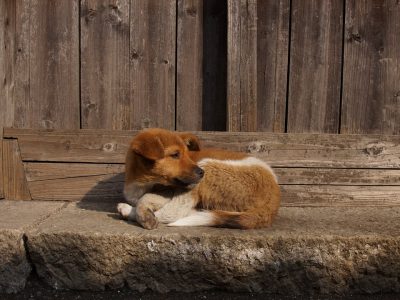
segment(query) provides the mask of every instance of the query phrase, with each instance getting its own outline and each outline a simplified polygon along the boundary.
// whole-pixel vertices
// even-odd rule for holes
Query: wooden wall
[[[299,132],[400,134],[400,3],[396,0],[110,0],[0,0],[0,126],[24,128],[93,129],[137,129],[156,126],[180,130],[195,130]]]

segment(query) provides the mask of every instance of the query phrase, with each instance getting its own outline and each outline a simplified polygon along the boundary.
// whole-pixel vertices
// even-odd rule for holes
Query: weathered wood
[[[395,0],[373,1],[348,0],[346,4],[346,20],[343,86],[343,96],[341,133],[367,133],[400,134],[400,67],[400,8],[399,1]]]
[[[2,140],[3,144],[3,152],[2,156],[3,160],[3,169],[4,195],[6,199],[11,200],[30,200],[31,198],[27,183],[17,140]]]
[[[257,3],[257,131],[285,132],[286,95],[287,89],[288,59],[289,35],[290,0],[258,0]]]
[[[83,163],[52,163],[28,162],[24,164],[24,168],[26,173],[26,177],[28,182],[40,181],[44,181],[57,179],[76,178],[83,178],[92,176],[115,175],[124,172],[125,168],[125,164],[111,164],[103,163],[105,164]]]
[[[16,1],[10,1],[0,0],[0,75],[0,128],[3,126],[13,126],[14,108],[13,99],[14,89],[15,63],[14,65],[15,57],[15,50],[14,52],[16,30],[15,26],[16,18]]]
[[[202,119],[203,119],[202,130],[211,131],[225,131],[227,127],[227,60],[227,2],[219,0],[203,0],[203,90],[202,92],[203,96]]]
[[[71,163],[24,163],[24,167],[27,175],[29,189],[34,200],[61,200],[65,201],[92,200],[123,200],[122,194],[124,178],[124,164],[83,164],[79,163],[75,164]]]
[[[133,119],[133,128],[138,129],[148,127],[161,127],[169,129],[175,129],[175,68],[176,64],[175,60],[176,24],[176,1],[172,0],[131,0],[130,5],[130,75],[132,86],[132,95],[135,106],[132,117]]]
[[[197,132],[205,147],[216,147],[252,153],[276,167],[308,167],[341,168],[385,168],[400,169],[400,136],[378,135],[340,135],[318,134],[284,134],[262,133],[211,133]],[[48,131],[13,129],[6,128],[3,135],[7,138],[17,138],[20,146],[23,161],[56,161],[124,163],[125,153],[130,140],[134,135],[135,131],[104,131],[100,130],[72,131]]]
[[[202,130],[202,79],[203,43],[203,0],[178,0],[177,5],[177,64],[176,117],[176,130]]]
[[[354,206],[358,207],[363,206],[400,206],[400,186],[336,186],[314,185],[287,185],[282,187],[282,206],[316,206],[320,207],[325,206]]]
[[[326,168],[328,169],[318,168],[282,168],[276,167],[274,170],[278,178],[279,183],[283,185],[331,185],[354,186],[400,186],[400,169],[334,169]]]
[[[282,187],[282,196],[283,206],[383,206],[400,205],[400,187],[399,170],[349,170],[317,169],[303,169],[277,168],[276,172]],[[122,199],[122,192],[124,176],[123,172],[124,164],[111,164],[35,163],[24,163],[32,198],[36,200],[59,200],[72,201],[96,199],[118,201]]]
[[[133,128],[133,122],[132,115],[135,108],[131,96],[131,92],[129,68],[129,38],[130,32],[129,9],[129,0],[104,0],[100,1],[90,0],[83,0],[81,4],[81,83],[82,98],[81,102],[82,128],[129,129]]]
[[[18,71],[23,88],[29,88],[29,97],[19,97],[15,94],[15,126],[20,127],[43,128],[79,128],[79,57],[78,6],[78,0],[46,1],[35,0],[22,2],[23,7],[29,6],[29,13],[28,18],[24,18],[22,22],[29,22],[29,40],[22,40],[21,51],[29,57],[29,68],[25,61],[26,57],[22,58],[24,68]],[[29,73],[29,81],[26,83],[26,75],[22,73]],[[23,29],[28,25],[20,24]]]
[[[339,129],[339,124],[341,73],[343,18],[343,0],[328,0],[324,1],[316,0],[292,0],[292,14],[289,91],[287,128],[287,132],[316,132],[337,133]]]
[[[228,55],[227,92],[228,114],[228,131],[255,131],[257,128],[257,34],[257,0],[228,0]]]

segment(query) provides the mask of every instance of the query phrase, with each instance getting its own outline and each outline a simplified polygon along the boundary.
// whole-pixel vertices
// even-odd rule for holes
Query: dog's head
[[[136,175],[131,178],[139,182],[147,184],[159,184],[169,186],[187,187],[199,182],[204,174],[203,170],[190,158],[189,151],[200,151],[200,144],[198,138],[192,134],[188,133],[177,133],[162,129],[149,129],[141,132],[132,140],[127,157],[126,171]]]

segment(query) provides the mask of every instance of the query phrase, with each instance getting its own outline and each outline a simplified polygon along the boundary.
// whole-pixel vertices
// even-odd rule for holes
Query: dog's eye
[[[176,152],[170,155],[171,157],[175,159],[179,159],[180,158],[180,154],[179,151]]]

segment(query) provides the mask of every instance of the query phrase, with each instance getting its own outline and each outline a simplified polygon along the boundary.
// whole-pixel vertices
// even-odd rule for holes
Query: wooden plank
[[[257,27],[257,0],[228,0],[228,55],[227,92],[228,114],[228,131],[256,131],[257,127]]]
[[[99,199],[104,200],[120,200],[124,198],[122,194],[124,178],[124,164],[105,164],[63,163],[24,163],[25,172],[26,172],[29,189],[34,200],[59,200],[70,201]]]
[[[203,0],[203,91],[203,95],[202,120],[203,118],[202,130],[213,131],[226,131],[227,125],[227,42],[227,1],[213,0]]]
[[[344,64],[342,112],[341,133],[367,133],[400,134],[400,89],[399,85],[400,79],[400,6],[398,0],[368,1],[348,0],[346,4],[346,22]]]
[[[301,0],[292,0],[292,14],[289,91],[287,128],[287,132],[316,132],[337,133],[339,128],[340,95],[341,81],[341,69],[343,14],[343,0],[328,0],[324,1],[316,0],[305,1]]]
[[[81,2],[81,89],[82,93],[81,114],[82,128],[127,129],[133,128],[132,113],[134,109],[132,100],[129,73],[129,37],[130,33],[129,8],[129,0],[104,0],[100,1],[94,0],[86,0]]]
[[[383,168],[400,169],[400,136],[378,135],[340,135],[318,134],[284,134],[262,133],[212,133],[198,132],[197,134],[201,139],[204,147],[216,147],[239,151],[248,152],[268,162],[274,167],[308,167],[341,168]],[[88,130],[74,131],[50,131],[7,129],[3,132],[6,138],[18,138],[21,150],[22,160],[27,161],[60,161],[114,163],[124,163],[126,149],[135,132],[131,131],[121,132]]]
[[[287,89],[288,60],[289,34],[290,0],[258,0],[257,3],[257,131],[281,132],[285,132],[286,97]]]
[[[3,156],[4,195],[7,200],[31,200],[31,198],[27,183],[17,140],[3,140]]]
[[[133,119],[133,128],[160,127],[171,129],[175,129],[175,68],[176,64],[175,60],[176,24],[176,0],[131,0],[130,5],[130,75],[132,86],[132,95],[135,106],[132,117]]]
[[[288,185],[281,187],[282,191],[282,206],[316,206],[320,207],[325,206],[351,206],[355,207],[366,206],[400,206],[400,186],[336,186],[314,185]]]
[[[400,192],[399,171],[389,170],[335,170],[285,169],[277,168],[276,172],[280,178],[283,206],[387,206],[400,205]],[[122,199],[122,193],[124,177],[123,170],[123,165],[96,164],[31,163],[24,163],[30,191],[34,200],[61,200],[68,201],[89,200],[95,199],[105,201],[109,200],[116,201]]]
[[[274,169],[280,184],[287,185],[342,185],[375,186],[379,185],[386,186],[400,186],[400,170],[378,169],[334,169],[312,168],[278,168]],[[115,175],[124,172],[124,164],[108,164],[104,163],[100,164],[92,163],[57,163],[25,162],[24,165],[26,176],[28,182],[53,180],[57,179],[80,178],[85,181],[87,177],[94,176]]]
[[[334,169],[312,168],[282,168],[276,167],[274,170],[278,178],[279,184],[286,185],[331,185],[354,186],[400,186],[400,169],[393,170],[387,169]]]
[[[79,59],[78,0],[46,1],[22,1],[22,7],[29,6],[29,15],[23,22],[29,22],[29,42],[22,40],[20,49],[24,56],[21,63],[23,69],[19,69],[21,89],[29,88],[29,98],[23,90],[21,99],[17,93],[15,97],[15,126],[20,127],[45,128],[79,128]],[[26,56],[29,56],[29,68],[26,68]],[[20,24],[21,28],[26,28],[27,24]],[[29,74],[29,80],[27,81],[26,74]]]
[[[13,98],[14,88],[15,56],[14,52],[15,42],[14,38],[16,34],[15,29],[16,16],[15,12],[16,8],[16,1],[10,1],[0,0],[0,24],[3,26],[0,26],[0,108],[0,128],[3,126],[12,126],[13,122],[14,110]]]
[[[176,118],[176,130],[201,130],[203,121],[202,118],[202,84],[203,40],[203,0],[178,0],[177,5],[177,65]]]

